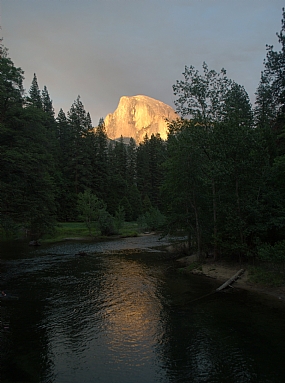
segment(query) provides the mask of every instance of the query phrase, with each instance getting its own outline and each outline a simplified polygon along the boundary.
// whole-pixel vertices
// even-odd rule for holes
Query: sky
[[[266,55],[266,44],[274,45],[275,50],[281,50],[275,33],[281,30],[282,9],[285,5],[285,0],[30,0],[0,0],[0,21],[3,43],[9,50],[9,55],[15,66],[23,68],[25,77],[24,86],[28,92],[35,72],[40,89],[47,86],[56,114],[61,107],[66,114],[79,94],[86,110],[90,113],[93,125],[97,126],[100,118],[115,110],[121,96],[145,95],[159,100],[175,108],[172,86],[179,80],[183,80],[184,67],[192,65],[202,73],[202,64],[205,60],[210,69],[218,71],[225,67],[229,78],[244,86],[253,102]]]

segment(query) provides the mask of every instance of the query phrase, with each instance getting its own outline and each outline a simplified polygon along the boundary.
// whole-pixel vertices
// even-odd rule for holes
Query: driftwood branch
[[[242,269],[238,271],[235,275],[225,282],[225,283],[215,290],[217,292],[222,290],[229,286],[230,284],[234,282],[243,274],[245,270],[243,269]]]

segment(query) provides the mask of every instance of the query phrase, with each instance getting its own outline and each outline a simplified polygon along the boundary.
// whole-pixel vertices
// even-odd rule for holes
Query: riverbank
[[[44,236],[43,238],[39,239],[39,242],[45,244],[51,244],[53,243],[71,240],[76,241],[101,241],[112,238],[117,238],[134,237],[139,235],[140,231],[137,222],[124,222],[123,226],[119,229],[117,234],[112,235],[108,236],[102,235],[99,229],[95,227],[93,227],[90,233],[84,222],[60,222],[56,225],[55,230],[52,234]]]
[[[285,310],[285,285],[274,287],[264,285],[261,283],[254,283],[251,278],[251,273],[247,265],[241,265],[238,263],[231,263],[223,261],[219,261],[213,262],[211,259],[202,264],[196,264],[194,255],[180,258],[176,261],[184,268],[180,269],[184,272],[199,275],[210,278],[216,279],[221,285],[237,273],[241,269],[245,269],[244,273],[231,285],[235,289],[243,289],[256,294],[259,295],[261,300],[270,300],[272,304],[276,304],[283,307]]]

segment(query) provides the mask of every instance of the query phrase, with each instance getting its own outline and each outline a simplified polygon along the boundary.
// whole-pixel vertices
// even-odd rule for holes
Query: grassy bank
[[[41,240],[43,242],[48,243],[60,241],[67,239],[73,239],[92,240],[101,238],[105,238],[101,234],[99,230],[93,227],[90,235],[88,230],[86,226],[83,222],[61,222],[56,225],[55,230],[53,234],[44,236]],[[136,222],[125,222],[122,228],[118,231],[118,235],[122,237],[127,237],[136,236],[139,234],[138,225]]]

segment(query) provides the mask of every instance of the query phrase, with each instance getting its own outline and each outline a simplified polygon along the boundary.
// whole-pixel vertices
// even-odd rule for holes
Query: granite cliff
[[[172,120],[177,118],[175,111],[168,105],[162,102],[144,95],[138,95],[129,97],[125,96],[121,97],[117,108],[114,112],[107,115],[105,119],[105,126],[108,137],[112,139],[118,139],[121,135],[125,138],[133,137],[137,143],[141,142],[146,134],[150,137],[153,134],[159,133],[162,139],[167,139],[167,126],[166,119]]]

